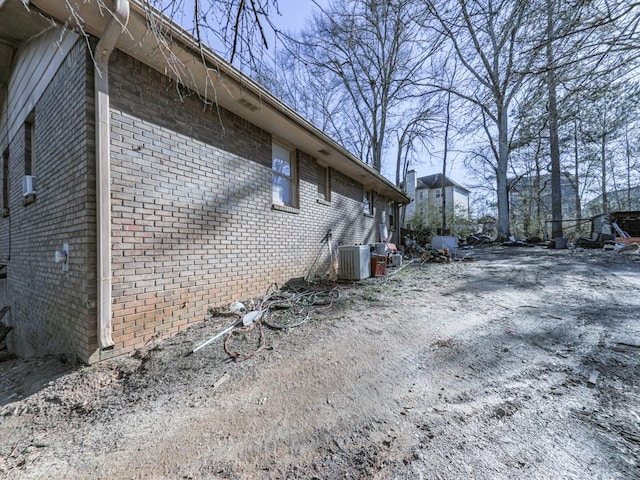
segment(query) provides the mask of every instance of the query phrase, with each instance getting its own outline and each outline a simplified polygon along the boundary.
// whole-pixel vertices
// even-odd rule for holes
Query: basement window
[[[389,202],[388,205],[388,213],[389,217],[388,219],[389,227],[392,231],[396,229],[396,204],[393,202]]]

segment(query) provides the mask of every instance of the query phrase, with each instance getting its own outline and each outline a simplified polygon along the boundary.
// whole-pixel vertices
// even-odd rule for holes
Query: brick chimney
[[[417,178],[417,174],[416,170],[412,169],[412,170],[407,171],[404,184],[405,184],[405,190],[407,194],[411,199],[411,202],[405,207],[404,220],[405,225],[414,215],[416,211],[416,204],[415,200],[416,196]]]

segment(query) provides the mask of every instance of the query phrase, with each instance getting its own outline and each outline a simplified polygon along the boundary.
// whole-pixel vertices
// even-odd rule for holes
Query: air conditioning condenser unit
[[[370,249],[368,245],[346,245],[338,247],[338,257],[339,263],[338,268],[339,278],[350,280],[359,280],[370,277],[371,273],[370,256]]]

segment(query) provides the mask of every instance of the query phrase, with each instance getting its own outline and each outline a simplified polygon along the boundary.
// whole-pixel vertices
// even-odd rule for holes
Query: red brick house
[[[1,321],[11,326],[10,349],[22,356],[65,353],[90,363],[130,352],[156,336],[173,334],[204,318],[207,305],[228,305],[231,301],[261,295],[270,284],[306,275],[322,247],[322,240],[330,228],[335,243],[369,243],[378,241],[379,226],[397,217],[397,208],[409,199],[397,188],[266,91],[209,50],[201,50],[184,30],[148,9],[138,0],[113,0],[112,12],[99,9],[96,2],[75,2],[84,34],[60,28],[64,23],[75,24],[64,2],[32,0],[27,10],[21,0],[0,0],[0,150],[3,159],[0,228],[0,300],[11,309]],[[164,31],[162,42],[150,32],[149,24]]]

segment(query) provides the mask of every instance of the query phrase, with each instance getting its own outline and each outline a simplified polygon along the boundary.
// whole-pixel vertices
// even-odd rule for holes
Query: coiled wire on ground
[[[294,284],[287,285],[286,289],[282,289],[273,283],[261,300],[259,309],[263,311],[261,319],[268,327],[275,329],[289,329],[301,326],[310,319],[310,307],[324,306],[328,308],[339,299],[339,291],[335,286],[329,290],[319,290],[310,288],[305,284],[301,286]]]
[[[269,288],[266,293],[258,302],[257,309],[262,314],[252,324],[231,330],[224,341],[224,351],[235,360],[242,360],[250,358],[264,348],[266,344],[263,324],[273,329],[285,330],[301,326],[310,319],[310,311],[311,307],[324,308],[329,308],[340,298],[339,290],[334,286],[328,290],[321,290],[317,288],[310,288],[308,284],[289,284],[281,290],[275,282]],[[258,335],[257,348],[246,353],[240,352],[233,349],[231,344],[250,343],[255,336],[256,330]]]
[[[230,331],[225,340],[224,345],[224,350],[229,356],[235,360],[245,360],[252,357],[264,348],[265,344],[265,336],[261,321],[257,320],[256,322],[247,326],[239,327]],[[232,338],[241,336],[245,338],[250,337],[252,332],[257,328],[259,336],[257,348],[247,353],[238,352],[231,349]]]

